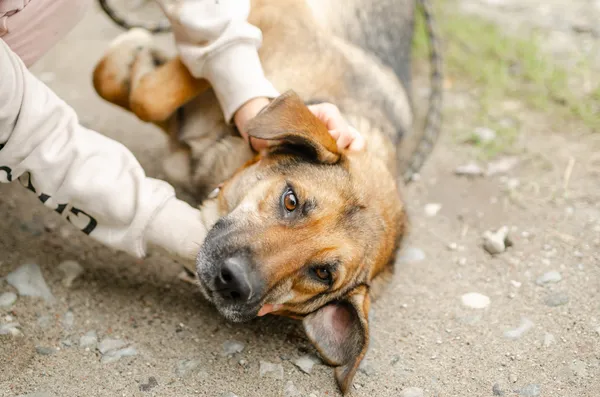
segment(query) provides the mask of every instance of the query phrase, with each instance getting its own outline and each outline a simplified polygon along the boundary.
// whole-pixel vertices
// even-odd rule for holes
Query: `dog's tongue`
[[[263,316],[267,314],[275,311],[280,310],[283,305],[279,304],[266,304],[262,306],[257,315],[258,316]]]

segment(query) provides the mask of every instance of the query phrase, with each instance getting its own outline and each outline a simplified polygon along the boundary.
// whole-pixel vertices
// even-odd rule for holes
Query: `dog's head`
[[[276,99],[252,121],[249,136],[278,142],[241,169],[221,187],[217,201],[224,216],[211,229],[198,257],[197,266],[201,289],[225,317],[233,321],[244,321],[269,312],[301,319],[308,335],[326,361],[336,367],[336,378],[342,390],[346,391],[367,349],[368,333],[369,292],[374,281],[393,266],[394,257],[404,230],[404,211],[394,178],[381,159],[366,150],[359,152],[339,151],[324,124],[319,121],[292,91]]]

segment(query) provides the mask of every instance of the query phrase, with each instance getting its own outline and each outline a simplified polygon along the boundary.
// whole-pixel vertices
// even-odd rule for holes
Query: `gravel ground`
[[[600,137],[586,134],[575,125],[562,126],[546,115],[528,112],[518,102],[508,101],[497,111],[519,122],[518,157],[497,159],[491,164],[473,164],[472,149],[445,135],[418,181],[410,185],[407,192],[413,228],[392,286],[373,306],[371,348],[353,386],[354,396],[597,396],[600,389],[600,200]],[[206,303],[194,287],[177,279],[181,267],[157,253],[140,262],[88,240],[40,205],[25,189],[14,184],[0,187],[0,396],[69,396],[338,396],[331,369],[319,362],[297,322],[268,316],[246,324],[228,324]],[[109,41],[119,32],[95,9],[70,35],[35,67],[35,73],[78,111],[83,123],[121,141],[131,148],[151,175],[161,177],[157,159],[165,141],[156,129],[101,101],[92,90],[89,73]],[[478,100],[456,87],[447,92],[447,111],[466,115]],[[523,0],[520,15],[525,22],[538,13]],[[495,4],[517,2],[485,1],[500,15],[514,16]],[[453,121],[468,132],[482,127],[463,121]],[[546,7],[561,16],[560,2],[546,2]]]

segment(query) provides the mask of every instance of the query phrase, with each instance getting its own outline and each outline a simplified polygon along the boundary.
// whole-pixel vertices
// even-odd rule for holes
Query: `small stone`
[[[556,343],[555,337],[550,333],[546,333],[544,337],[543,344],[544,347],[549,347],[554,344]]]
[[[41,355],[51,355],[57,352],[55,348],[44,347],[42,346],[36,346],[36,352]]]
[[[320,361],[316,356],[312,355],[304,355],[292,361],[293,364],[305,373],[310,374],[314,365],[319,363]]]
[[[70,288],[72,285],[75,279],[77,279],[84,271],[83,267],[77,262],[72,260],[68,260],[59,264],[58,268],[63,272],[64,276],[62,282],[65,287]]]
[[[506,186],[509,191],[513,191],[517,189],[519,187],[520,183],[520,181],[516,178],[511,178],[506,181]]]
[[[484,309],[488,307],[490,303],[490,298],[477,292],[473,292],[462,295],[461,299],[463,306],[474,309]]]
[[[70,311],[69,311],[65,313],[65,314],[62,321],[63,327],[68,330],[72,328],[74,324],[74,314]]]
[[[496,161],[488,163],[486,175],[489,176],[506,173],[516,166],[519,162],[519,159],[516,157],[505,157]]]
[[[519,394],[520,396],[529,397],[535,397],[540,395],[541,389],[539,385],[533,384],[532,384],[524,386],[520,391],[519,389]]]
[[[504,391],[503,391],[498,383],[497,383],[492,386],[493,395],[496,396],[503,396],[505,395]]]
[[[425,259],[425,254],[422,249],[411,247],[404,250],[404,251],[400,257],[399,260],[407,263],[414,263],[422,261]]]
[[[562,292],[559,292],[555,293],[549,294],[544,301],[547,306],[554,307],[561,306],[567,304],[569,301],[569,297],[566,293]]]
[[[504,337],[508,339],[518,339],[532,328],[533,328],[534,324],[532,321],[527,318],[522,318],[520,324],[517,328],[505,331],[504,333]]]
[[[8,308],[12,306],[16,301],[17,300],[17,296],[15,293],[11,292],[5,292],[0,295],[0,307],[4,308]]]
[[[509,373],[509,382],[514,383],[518,382],[517,381],[517,376],[515,374],[511,373],[510,375]]]
[[[267,362],[261,360],[259,365],[260,377],[268,377],[279,380],[283,379],[283,368],[281,364],[275,364]]]
[[[283,395],[285,397],[299,397],[302,395],[299,391],[295,386],[292,381],[288,381],[285,386],[284,388]]]
[[[219,354],[223,357],[236,354],[236,353],[240,353],[244,350],[245,346],[245,344],[241,342],[233,340],[231,340],[223,343],[222,348],[222,352]]]
[[[115,362],[119,360],[123,357],[128,357],[137,355],[137,350],[132,347],[126,347],[128,348],[117,350],[111,350],[102,356],[101,363],[108,364],[106,363],[111,363]]]
[[[359,367],[359,371],[367,376],[372,376],[376,375],[377,372],[375,368],[369,361],[365,360],[363,360]]]
[[[92,330],[81,336],[79,343],[79,347],[87,347],[92,348],[96,347],[96,346],[98,342],[97,335],[96,331]]]
[[[457,167],[454,171],[455,174],[461,176],[480,176],[484,174],[483,170],[480,166],[475,163],[468,163],[468,164]]]
[[[503,226],[495,232],[487,231],[483,234],[483,246],[486,251],[492,255],[498,254],[504,252],[506,248],[512,246],[512,243],[508,235],[508,226]]]
[[[155,377],[151,376],[148,379],[148,383],[142,384],[139,385],[139,390],[143,392],[145,392],[149,391],[155,387],[158,386],[158,383]]]
[[[496,139],[496,132],[493,130],[489,128],[485,127],[477,127],[474,131],[473,136],[473,140],[477,143],[487,144],[487,143],[491,142]]]
[[[98,346],[98,350],[99,350],[101,354],[105,354],[110,351],[116,350],[122,348],[128,344],[128,343],[122,340],[106,338],[106,339],[102,340]]]
[[[18,293],[22,296],[39,297],[44,299],[48,303],[54,303],[56,300],[47,285],[42,275],[40,268],[37,264],[25,264],[9,274],[6,279],[10,285],[17,289]]]
[[[561,274],[557,271],[549,271],[537,278],[536,283],[537,285],[541,286],[552,283],[557,283],[562,280],[562,278]]]
[[[424,393],[422,389],[417,387],[409,387],[404,389],[400,392],[399,397],[423,397]]]
[[[6,324],[0,325],[0,335],[22,336],[22,333],[19,328],[20,328],[20,324],[18,323],[8,323]]]
[[[433,217],[437,215],[440,210],[441,210],[442,206],[440,203],[430,203],[425,205],[424,209],[425,215],[429,217]]]
[[[195,372],[200,368],[201,364],[201,360],[197,359],[192,359],[188,360],[182,360],[178,362],[176,366],[175,373],[180,377],[184,377]]]
[[[456,251],[458,248],[458,244],[454,242],[447,244],[447,248],[452,251]]]
[[[520,288],[522,284],[523,283],[514,280],[510,280],[511,285],[516,288]]]
[[[61,341],[62,345],[66,347],[71,347],[73,346],[73,342],[69,339],[65,339]]]

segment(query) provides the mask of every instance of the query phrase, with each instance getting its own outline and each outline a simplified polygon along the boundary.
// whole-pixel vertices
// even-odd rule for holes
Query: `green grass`
[[[579,120],[593,130],[600,131],[600,86],[587,95],[573,93],[569,88],[569,77],[580,75],[585,71],[585,63],[568,71],[557,65],[541,51],[539,41],[534,37],[507,36],[496,25],[473,16],[461,15],[452,10],[453,2],[444,1],[437,4],[435,16],[443,43],[446,73],[447,77],[480,87],[480,121],[484,122],[490,110],[503,99],[519,99],[532,108],[560,117]],[[428,41],[425,34],[423,18],[419,15],[416,22],[416,33],[413,45],[415,59],[426,60],[428,51]]]

